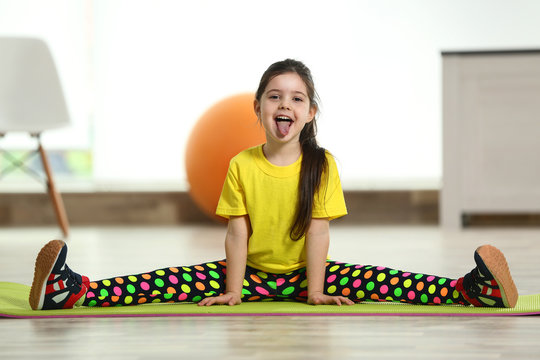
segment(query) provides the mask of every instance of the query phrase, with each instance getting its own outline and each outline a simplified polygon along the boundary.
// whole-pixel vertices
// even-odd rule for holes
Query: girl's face
[[[260,101],[255,100],[254,106],[255,111],[265,130],[266,134],[267,142],[290,143],[290,142],[299,141],[300,134],[305,124],[313,120],[317,109],[313,106],[311,106],[306,87],[301,77],[295,73],[291,72],[276,76],[270,80],[261,97]]]

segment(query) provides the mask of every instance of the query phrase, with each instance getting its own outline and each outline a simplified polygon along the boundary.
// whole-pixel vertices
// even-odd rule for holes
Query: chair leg
[[[45,151],[38,137],[38,150],[40,154],[44,170],[46,175],[47,185],[47,189],[54,208],[55,214],[59,225],[65,237],[67,237],[69,233],[69,224],[63,201],[61,196],[56,189],[53,178],[52,173],[48,159]]]

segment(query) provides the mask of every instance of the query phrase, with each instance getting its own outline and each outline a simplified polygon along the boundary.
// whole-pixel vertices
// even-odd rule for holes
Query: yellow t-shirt
[[[271,273],[286,273],[306,266],[305,237],[294,242],[290,237],[290,231],[295,218],[298,195],[298,188],[302,157],[289,166],[276,166],[269,162],[264,155],[261,145],[243,151],[231,160],[217,209],[216,214],[223,217],[249,215],[252,231],[248,246],[247,265]],[[346,215],[347,212],[335,159],[327,152],[328,168],[328,176],[322,175],[320,190],[314,197],[312,217],[333,219]]]

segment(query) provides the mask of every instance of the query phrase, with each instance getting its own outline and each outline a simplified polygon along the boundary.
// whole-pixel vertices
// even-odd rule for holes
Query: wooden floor
[[[0,359],[108,359],[152,359],[168,357],[186,359],[371,359],[540,359],[540,317],[478,318],[434,317],[262,317],[213,317],[134,319],[82,319],[0,320]],[[389,266],[403,270],[458,277],[474,267],[473,251],[480,244],[491,243],[504,251],[511,267],[515,282],[521,294],[540,293],[540,229],[472,229],[462,232],[444,233],[436,227],[375,227],[338,225],[332,228],[331,257],[342,261]],[[185,265],[224,257],[223,244],[225,229],[220,226],[210,227],[98,227],[73,228],[69,244],[68,264],[76,271],[89,275],[93,279],[146,271],[156,268],[174,265]],[[58,236],[58,229],[44,228],[0,228],[0,281],[12,281],[31,284],[35,256],[45,242]]]

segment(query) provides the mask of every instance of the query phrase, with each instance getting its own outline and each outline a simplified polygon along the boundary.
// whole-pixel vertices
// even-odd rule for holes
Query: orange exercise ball
[[[236,95],[223,99],[208,109],[200,118],[194,127],[188,139],[185,160],[187,177],[190,187],[189,193],[194,201],[204,213],[215,219],[220,219],[215,212],[227,172],[230,159],[243,150],[265,142],[265,133],[258,121],[253,107],[254,93],[245,93]]]

